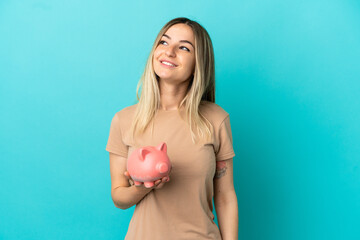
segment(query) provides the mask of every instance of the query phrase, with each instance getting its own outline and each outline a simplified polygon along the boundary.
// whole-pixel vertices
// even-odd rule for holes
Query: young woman
[[[158,240],[167,239],[198,239],[238,239],[238,204],[233,182],[233,165],[232,160],[235,155],[232,144],[232,136],[229,115],[225,110],[215,103],[215,83],[214,54],[211,40],[206,30],[198,23],[186,18],[177,18],[170,21],[160,30],[149,56],[144,72],[137,87],[137,95],[138,103],[127,107],[116,113],[112,120],[106,149],[110,154],[111,194],[115,206],[122,209],[127,209],[136,204],[135,210],[127,231],[126,240],[150,239]],[[127,157],[136,149],[143,146],[156,146],[162,142],[167,143],[167,153],[172,165],[170,180],[166,178],[155,181],[155,186],[147,189],[144,185],[135,186],[126,169]],[[212,202],[213,197],[219,226],[215,225]],[[141,96],[139,94],[139,85],[142,85]]]

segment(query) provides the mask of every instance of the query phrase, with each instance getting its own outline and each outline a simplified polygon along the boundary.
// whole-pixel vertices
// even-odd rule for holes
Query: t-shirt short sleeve
[[[112,152],[121,156],[127,158],[128,148],[126,144],[125,145],[122,138],[121,123],[120,119],[117,113],[115,115],[112,120],[110,128],[110,131],[107,144],[106,147],[106,151],[111,152]]]
[[[231,133],[230,119],[229,115],[227,115],[220,125],[218,135],[218,150],[216,153],[216,161],[219,161],[229,159],[234,157],[235,155],[233,147],[232,132]]]

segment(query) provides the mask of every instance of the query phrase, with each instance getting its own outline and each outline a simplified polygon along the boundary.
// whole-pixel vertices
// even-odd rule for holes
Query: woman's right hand
[[[149,189],[158,189],[162,188],[165,183],[169,181],[169,179],[168,177],[164,177],[161,179],[157,179],[159,180],[154,181],[154,186],[148,188],[143,185],[145,184],[142,184],[138,186],[135,185],[137,187],[141,187]],[[131,186],[134,185],[134,181],[133,180],[130,175],[128,171],[126,171],[125,170],[124,175],[127,177],[129,182]],[[170,176],[171,171],[171,169],[169,174]]]

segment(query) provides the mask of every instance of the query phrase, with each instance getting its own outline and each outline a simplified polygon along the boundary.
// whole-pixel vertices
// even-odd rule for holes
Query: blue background
[[[113,115],[124,107],[135,104],[137,84],[154,40],[161,27],[172,18],[184,16],[197,21],[207,29],[213,41],[216,59],[216,102],[230,114],[236,156],[234,160],[234,178],[239,207],[239,239],[279,240],[360,239],[360,178],[359,174],[360,150],[360,59],[360,3],[354,0],[316,0],[294,1],[277,0],[211,1],[99,1],[40,0],[14,1],[2,0],[0,4],[0,184],[0,239],[123,239],[134,208],[123,210],[115,208],[112,201],[108,153],[105,148]]]

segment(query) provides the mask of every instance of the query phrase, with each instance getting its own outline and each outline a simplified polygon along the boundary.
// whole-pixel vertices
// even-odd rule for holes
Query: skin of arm
[[[129,208],[136,204],[146,196],[152,189],[141,188],[134,185],[133,185],[129,187],[118,187],[112,190],[112,197],[114,204],[116,207],[124,210]]]
[[[126,209],[131,207],[136,204],[148,194],[152,189],[143,187],[137,187],[134,185],[130,186],[129,179],[123,174],[126,170],[126,158],[110,152],[110,163],[111,185],[111,194],[114,205],[118,208],[122,209]]]
[[[238,240],[238,207],[237,198],[234,187],[233,180],[233,158],[221,161],[217,161],[216,168],[216,172],[214,178],[214,201],[220,232],[223,240]]]

